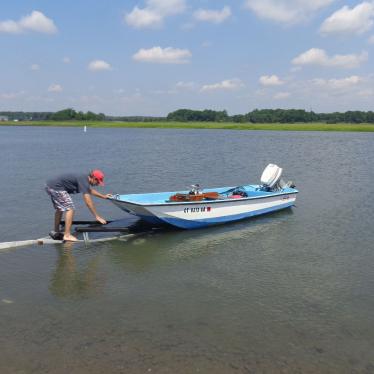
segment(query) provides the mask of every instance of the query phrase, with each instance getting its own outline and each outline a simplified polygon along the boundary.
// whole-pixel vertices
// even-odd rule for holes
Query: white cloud
[[[0,24],[0,33],[10,33],[17,34],[22,33],[23,30],[17,22],[10,20],[6,20],[8,21],[1,21]]]
[[[11,100],[16,99],[25,94],[25,91],[18,91],[20,92],[15,92],[1,93],[0,95],[0,99],[9,100]]]
[[[261,76],[259,79],[260,84],[261,84],[264,86],[277,86],[282,85],[286,82],[282,81],[277,75],[266,76],[265,74],[265,76]]]
[[[178,83],[177,81],[176,87],[177,89],[188,90],[192,90],[196,87],[196,83],[194,82],[189,82],[179,81]]]
[[[295,65],[313,65],[329,67],[354,68],[360,66],[361,62],[362,63],[368,60],[368,56],[367,52],[363,52],[359,55],[352,54],[344,55],[336,55],[329,57],[324,49],[312,48],[293,59],[292,62]]]
[[[149,94],[154,95],[173,95],[177,94],[177,91],[174,89],[170,89],[168,90],[153,90],[149,91]]]
[[[64,57],[62,61],[63,61],[63,63],[67,64],[71,63],[71,59],[68,57]]]
[[[299,80],[290,82],[288,90],[292,97],[292,105],[295,106],[295,103],[302,103],[302,107],[306,109],[313,105],[313,110],[333,112],[334,111],[359,110],[370,110],[372,104],[374,81],[374,75],[369,75],[365,76],[351,75],[336,77]]]
[[[145,9],[140,9],[137,7],[135,7],[132,12],[126,15],[125,19],[128,25],[136,28],[157,27],[161,26],[163,22],[163,17],[159,14],[151,10]]]
[[[288,92],[280,92],[274,95],[274,99],[281,100],[285,99],[289,97],[290,97],[290,93]]]
[[[179,49],[170,47],[164,48],[158,46],[148,49],[141,49],[133,55],[133,59],[140,62],[158,63],[165,64],[179,64],[188,63],[189,59],[192,55],[190,51],[186,49]]]
[[[32,64],[30,67],[31,70],[36,71],[40,70],[40,65],[36,64]]]
[[[186,1],[184,0],[148,0],[146,1],[148,9],[153,9],[158,11],[161,15],[166,16],[178,14],[185,11],[186,7]]]
[[[256,14],[258,17],[281,23],[290,24],[301,22],[321,9],[326,7],[336,0],[245,0],[245,6]]]
[[[364,33],[371,29],[373,25],[374,11],[374,2],[363,2],[355,7],[351,8],[344,6],[342,8],[335,12],[323,22],[320,28],[320,32],[323,34],[355,34],[359,35]]]
[[[96,71],[100,71],[111,70],[111,65],[108,63],[102,60],[94,60],[89,63],[88,68],[89,70],[94,72]]]
[[[33,10],[31,14],[21,18],[19,21],[9,20],[4,21],[0,22],[0,32],[6,33],[19,34],[29,31],[50,34],[56,33],[57,29],[52,19],[48,18],[42,12]]]
[[[137,28],[156,28],[162,26],[165,18],[171,16],[179,14],[184,12],[186,8],[185,0],[147,0],[145,8],[140,8],[135,6],[131,12],[126,14],[124,18],[126,23],[130,26]]]
[[[48,92],[52,92],[56,93],[64,91],[63,90],[62,86],[59,84],[51,84],[48,88]]]
[[[329,59],[325,51],[321,49],[316,48],[312,48],[293,59],[292,62],[295,65],[325,65],[326,63]]]
[[[236,90],[244,86],[243,82],[239,79],[234,79],[224,80],[221,82],[213,84],[207,85],[203,85],[201,89],[202,92],[211,91],[217,91],[221,90],[226,91],[231,91]]]
[[[374,90],[372,89],[366,89],[359,91],[357,94],[362,97],[365,98],[369,98],[373,96],[374,96]]]
[[[0,93],[0,98],[6,100],[8,100],[16,98],[16,94],[14,93],[2,93],[1,95]]]
[[[293,66],[290,68],[290,72],[295,73],[296,73],[302,70],[303,69],[299,66]]]
[[[120,99],[121,103],[124,104],[133,105],[137,103],[142,103],[144,100],[145,99],[143,95],[139,92],[135,92],[135,93],[126,96],[122,96]]]
[[[221,23],[227,19],[231,16],[231,11],[230,7],[226,6],[221,10],[219,11],[214,10],[200,9],[194,12],[194,18],[199,21],[211,22],[217,24]]]
[[[374,44],[374,35],[373,35],[369,37],[368,41],[370,44]]]
[[[344,89],[350,87],[355,86],[362,82],[364,80],[360,77],[355,75],[349,77],[338,79],[315,79],[311,81],[312,84],[317,86],[322,87],[333,89]]]

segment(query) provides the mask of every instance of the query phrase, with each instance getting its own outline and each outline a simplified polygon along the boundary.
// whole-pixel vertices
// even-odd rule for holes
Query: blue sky
[[[69,107],[115,115],[164,115],[179,108],[227,110],[229,114],[245,113],[256,108],[298,108],[320,112],[355,110],[374,110],[374,66],[371,60],[374,52],[374,1],[316,0],[140,0],[133,1],[91,0],[58,1],[42,0],[12,0],[0,4],[0,110],[54,111]]]

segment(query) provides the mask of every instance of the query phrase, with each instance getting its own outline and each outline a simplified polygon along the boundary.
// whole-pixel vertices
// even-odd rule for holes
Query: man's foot
[[[52,239],[55,240],[63,240],[64,234],[61,232],[51,231],[49,234]]]
[[[63,237],[63,241],[65,241],[74,242],[79,241],[76,237],[70,234],[71,235],[64,235]]]

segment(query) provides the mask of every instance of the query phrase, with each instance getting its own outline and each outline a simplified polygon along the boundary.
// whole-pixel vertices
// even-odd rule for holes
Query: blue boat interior
[[[252,198],[257,198],[269,196],[274,196],[282,194],[297,193],[296,189],[289,187],[280,190],[272,191],[268,191],[259,185],[245,185],[245,186],[213,188],[207,189],[203,189],[202,192],[219,192],[219,198],[214,201],[230,199],[230,196],[234,195],[239,191],[244,192],[243,197],[237,198],[238,200]],[[171,196],[177,193],[188,194],[190,191],[175,191],[171,192],[146,193],[140,194],[132,194],[114,195],[114,200],[123,201],[140,205],[169,204],[189,204],[193,203],[196,204],[196,201],[177,202],[173,202],[169,200]],[[208,201],[209,200],[204,200],[200,202]]]

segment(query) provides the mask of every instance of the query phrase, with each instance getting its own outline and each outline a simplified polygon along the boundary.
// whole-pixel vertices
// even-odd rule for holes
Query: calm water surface
[[[183,189],[195,182],[208,187],[257,183],[264,167],[271,161],[281,165],[287,178],[294,180],[300,192],[296,208],[233,224],[195,231],[167,231],[123,241],[68,245],[33,246],[0,252],[0,373],[306,373],[374,373],[374,239],[373,228],[374,134],[354,133],[270,132],[195,130],[127,129],[81,129],[0,127],[0,241],[29,239],[45,236],[51,228],[53,211],[43,187],[46,178],[65,171],[85,171],[95,167],[107,172],[105,192],[126,193]],[[108,202],[99,200],[97,204],[99,212],[108,219],[123,217],[121,211]],[[78,208],[77,219],[91,218],[79,195],[74,199]]]

